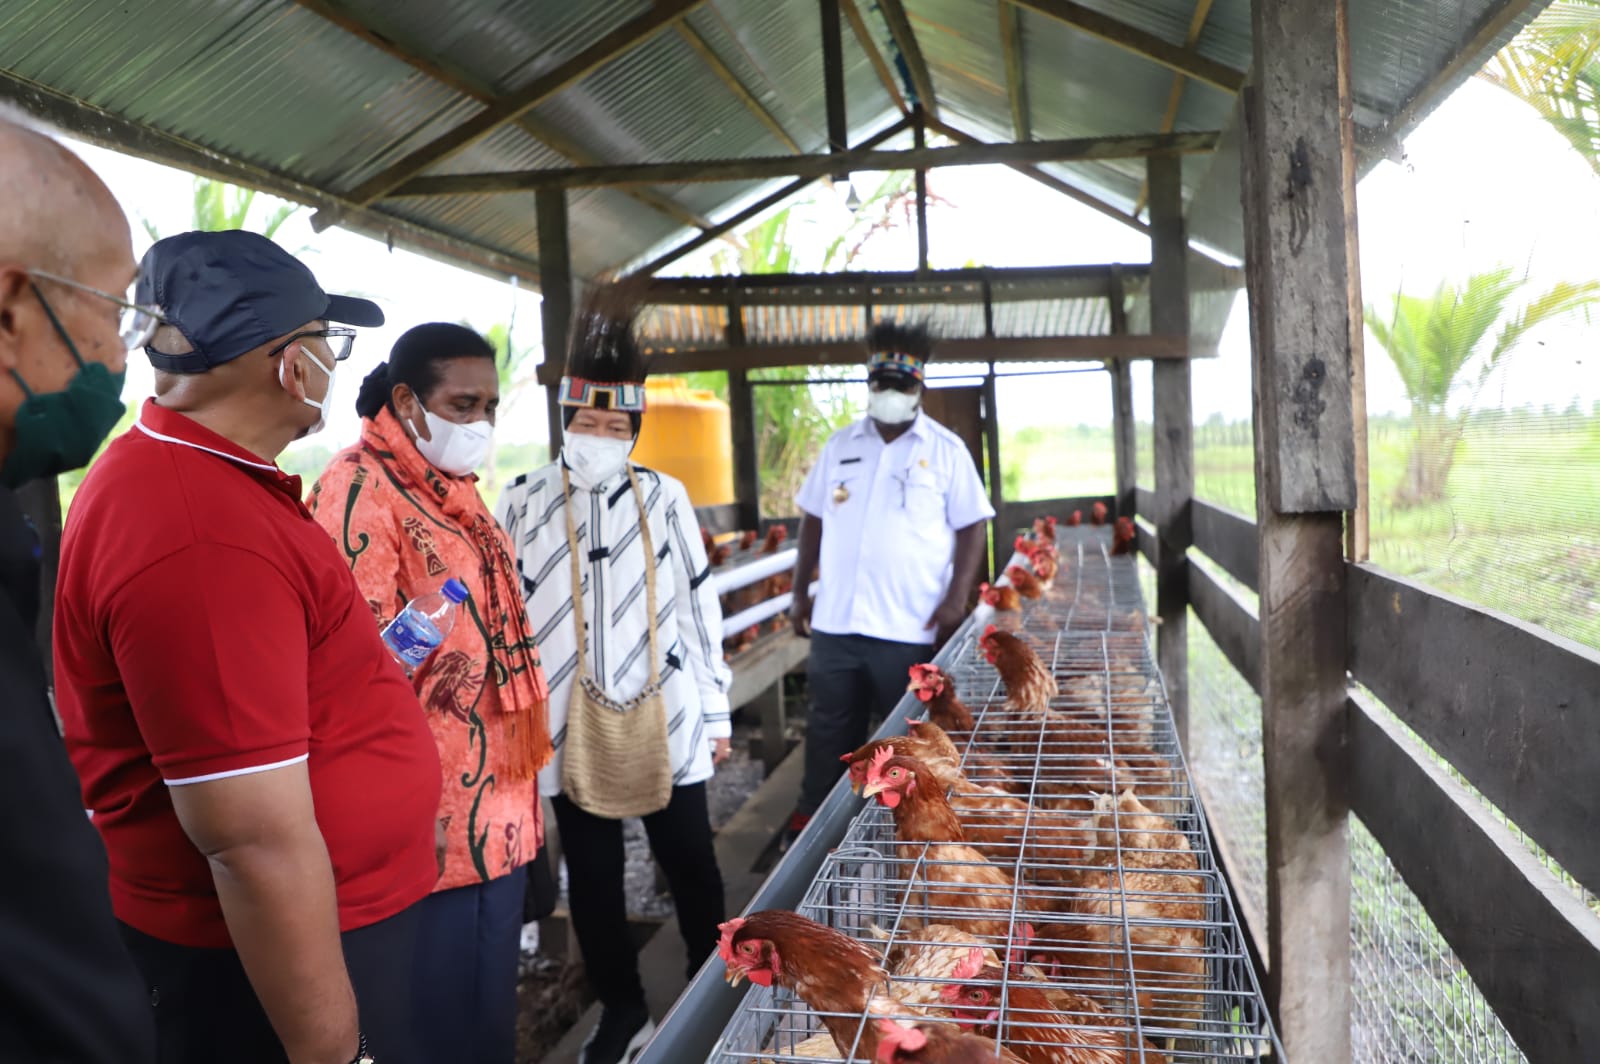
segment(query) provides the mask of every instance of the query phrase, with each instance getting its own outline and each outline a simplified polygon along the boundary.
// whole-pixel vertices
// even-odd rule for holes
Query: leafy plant
[[[1387,314],[1370,304],[1365,309],[1365,323],[1396,367],[1411,406],[1413,436],[1406,474],[1395,494],[1395,505],[1404,508],[1442,499],[1467,418],[1493,372],[1517,351],[1528,334],[1543,325],[1586,309],[1600,297],[1600,282],[1560,282],[1535,298],[1519,304],[1516,298],[1528,282],[1504,266],[1468,277],[1460,287],[1446,280],[1429,296],[1392,295]]]
[[[1556,0],[1490,61],[1478,76],[1531,105],[1600,175],[1600,0]]]

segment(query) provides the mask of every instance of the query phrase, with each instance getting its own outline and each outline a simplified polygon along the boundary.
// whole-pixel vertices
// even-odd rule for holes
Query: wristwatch
[[[364,1033],[360,1033],[359,1036],[358,1052],[350,1064],[376,1064],[375,1058],[372,1057],[368,1051],[368,1045],[366,1037]]]

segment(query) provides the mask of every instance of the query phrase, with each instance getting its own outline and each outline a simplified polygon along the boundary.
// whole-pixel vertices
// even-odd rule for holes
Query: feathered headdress
[[[867,340],[869,351],[868,369],[869,378],[891,374],[909,377],[917,381],[923,381],[926,363],[931,359],[934,338],[926,324],[882,321],[871,326]]]
[[[645,411],[646,360],[635,338],[635,325],[645,287],[640,282],[606,282],[590,290],[573,322],[566,364],[567,372],[560,383],[559,404],[570,411],[583,408],[621,411],[637,416]]]

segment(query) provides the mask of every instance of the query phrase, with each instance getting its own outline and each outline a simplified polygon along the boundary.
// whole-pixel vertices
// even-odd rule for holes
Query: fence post
[[[1193,433],[1189,359],[1153,359],[1154,422],[1153,439],[1158,546],[1157,559],[1158,663],[1165,681],[1179,742],[1188,747],[1187,551],[1192,541],[1189,506],[1193,491]],[[1154,156],[1148,162],[1152,237],[1151,294],[1151,333],[1187,336],[1189,329],[1186,230],[1183,215],[1180,159],[1176,156]]]
[[[1342,514],[1357,504],[1351,381],[1352,302],[1348,288],[1359,266],[1349,256],[1346,227],[1354,224],[1355,203],[1347,197],[1353,164],[1346,0],[1252,0],[1254,85],[1245,92],[1244,198],[1256,416],[1255,442],[1259,537],[1260,659],[1267,838],[1270,995],[1290,1059],[1345,1064],[1351,1057],[1350,881],[1345,743],[1346,651]]]
[[[546,377],[549,455],[553,461],[560,450],[562,438],[561,408],[558,403],[559,378],[564,370],[573,306],[573,287],[571,274],[566,190],[562,189],[541,189],[535,193],[535,210],[539,252],[543,361],[553,368]]]

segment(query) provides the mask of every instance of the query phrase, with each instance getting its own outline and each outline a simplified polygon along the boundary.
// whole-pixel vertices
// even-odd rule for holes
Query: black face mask
[[[120,399],[125,373],[112,373],[100,363],[87,363],[36,285],[31,286],[55,329],[80,368],[63,391],[36,394],[15,370],[10,371],[26,398],[16,412],[14,445],[0,470],[0,484],[13,488],[86,465],[127,408]]]

